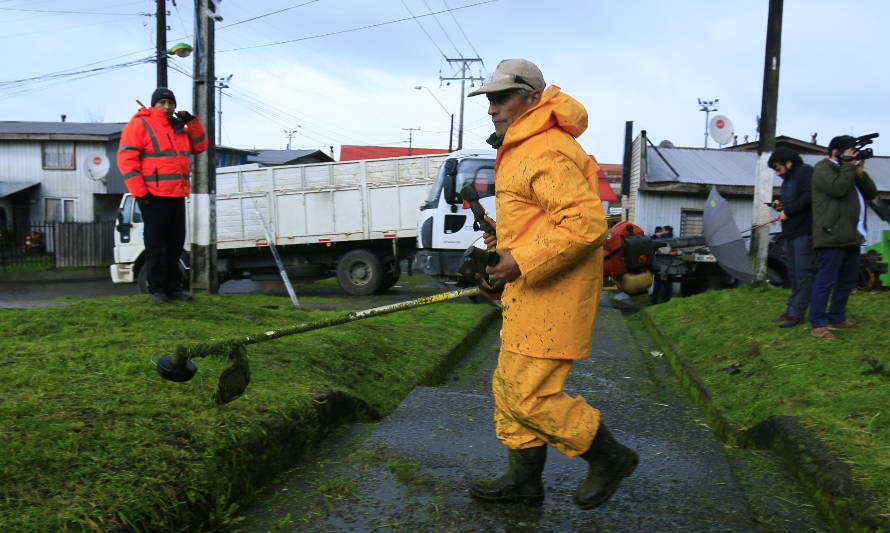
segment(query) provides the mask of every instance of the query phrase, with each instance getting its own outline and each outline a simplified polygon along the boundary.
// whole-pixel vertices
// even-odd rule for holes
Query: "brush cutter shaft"
[[[172,357],[171,363],[175,366],[185,365],[187,361],[195,357],[204,357],[216,352],[227,353],[233,343],[242,346],[253,344],[308,331],[360,320],[390,313],[480,294],[480,289],[476,287],[470,287],[424,297],[409,301],[387,305],[360,311],[351,312],[341,316],[312,322],[298,324],[277,330],[268,331],[260,334],[248,335],[240,339],[235,339],[192,347],[177,351]]]

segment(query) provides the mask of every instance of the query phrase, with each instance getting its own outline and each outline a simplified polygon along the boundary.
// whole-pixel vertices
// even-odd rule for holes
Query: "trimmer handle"
[[[473,226],[475,231],[482,231],[490,234],[495,235],[495,228],[485,219],[486,211],[479,201],[479,195],[472,183],[467,183],[462,188],[460,192],[461,199],[467,204],[473,213],[474,217],[474,224]]]

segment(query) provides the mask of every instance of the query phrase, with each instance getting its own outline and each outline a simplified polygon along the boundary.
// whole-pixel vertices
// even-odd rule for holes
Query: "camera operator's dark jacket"
[[[863,236],[858,232],[857,227],[860,215],[860,202],[856,191],[858,187],[865,203],[877,196],[876,186],[867,173],[857,178],[855,164],[846,161],[839,166],[827,158],[818,162],[814,167],[812,203],[813,221],[813,247],[840,247],[860,245],[864,242]]]
[[[782,222],[783,237],[787,240],[812,233],[812,178],[814,169],[811,165],[795,163],[790,172],[783,177],[781,188],[781,200],[784,206],[784,213],[790,218]]]

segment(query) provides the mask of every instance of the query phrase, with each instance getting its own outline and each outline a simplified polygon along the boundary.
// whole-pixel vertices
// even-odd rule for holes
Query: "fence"
[[[0,229],[0,271],[39,270],[64,267],[77,267],[107,265],[113,263],[113,242],[114,222],[43,222],[23,226]]]

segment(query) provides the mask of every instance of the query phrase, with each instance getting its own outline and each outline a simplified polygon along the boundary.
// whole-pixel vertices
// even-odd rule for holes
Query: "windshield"
[[[429,207],[435,207],[444,184],[446,167],[448,165],[442,164],[439,170],[437,178],[435,182],[431,188],[430,193],[425,204]]]

